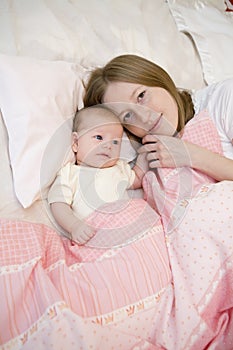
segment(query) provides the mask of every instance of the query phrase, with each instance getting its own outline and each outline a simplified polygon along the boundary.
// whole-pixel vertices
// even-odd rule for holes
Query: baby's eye
[[[94,138],[98,140],[103,140],[102,136],[100,135],[95,135]]]
[[[113,144],[116,145],[120,144],[119,143],[119,141],[117,140],[113,140]]]
[[[142,92],[138,94],[137,98],[137,102],[141,102],[141,99],[142,101],[145,95],[146,91],[145,90],[143,91]]]

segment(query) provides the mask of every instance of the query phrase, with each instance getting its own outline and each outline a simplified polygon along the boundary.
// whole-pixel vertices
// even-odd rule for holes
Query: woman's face
[[[132,133],[137,136],[142,138],[147,134],[173,135],[176,131],[178,123],[178,108],[176,103],[172,96],[164,89],[159,87],[149,87],[142,85],[123,82],[115,82],[109,84],[104,96],[103,103],[111,104],[111,106],[118,114],[122,124]]]

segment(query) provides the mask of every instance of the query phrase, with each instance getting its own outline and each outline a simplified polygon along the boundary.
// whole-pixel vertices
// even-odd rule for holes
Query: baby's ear
[[[73,132],[72,135],[72,149],[75,154],[78,150],[78,136],[77,132]]]

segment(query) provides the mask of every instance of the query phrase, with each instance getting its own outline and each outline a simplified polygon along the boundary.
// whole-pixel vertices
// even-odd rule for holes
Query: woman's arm
[[[233,180],[233,160],[219,154],[213,152],[209,150],[193,144],[186,144],[190,152],[192,164],[192,167],[201,171],[205,173],[213,178],[218,181],[227,180]]]
[[[137,151],[140,153],[148,152],[147,157],[151,168],[158,168],[169,167],[173,168],[178,167],[188,166],[201,171],[218,181],[227,180],[233,180],[233,160],[227,158],[202,147],[180,139],[175,137],[165,136],[146,135],[143,139],[144,145]]]
[[[72,209],[68,204],[61,202],[55,202],[50,204],[51,210],[54,217],[58,224],[66,231],[70,234],[70,238],[74,241],[79,244],[85,244],[89,239],[93,237],[95,233],[93,228],[86,224],[85,221],[78,219],[74,214]]]

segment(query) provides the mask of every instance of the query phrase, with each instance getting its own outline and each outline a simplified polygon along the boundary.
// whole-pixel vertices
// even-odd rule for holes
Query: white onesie
[[[56,202],[64,202],[70,205],[74,211],[75,215],[81,219],[86,217],[102,205],[108,203],[124,198],[128,198],[126,189],[127,189],[133,184],[135,177],[135,173],[127,162],[119,160],[116,165],[108,168],[96,168],[77,165],[70,163],[66,164],[59,172],[48,194],[48,200],[49,204]]]

